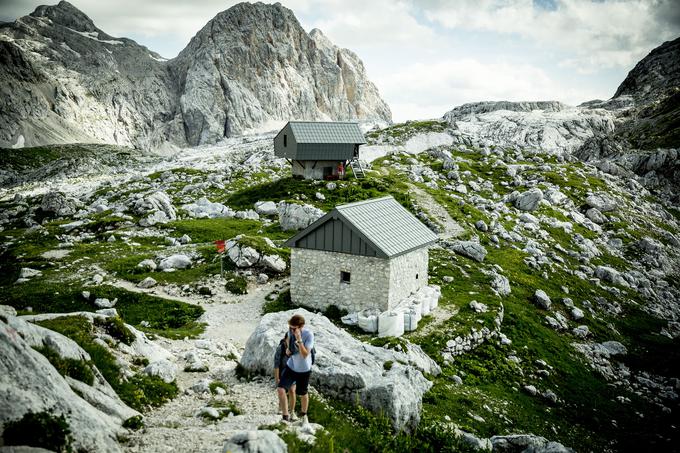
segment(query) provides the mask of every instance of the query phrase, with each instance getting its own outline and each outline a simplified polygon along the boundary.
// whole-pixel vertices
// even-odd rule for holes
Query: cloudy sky
[[[292,9],[305,29],[320,28],[335,44],[353,50],[363,59],[369,76],[391,107],[395,121],[438,117],[456,105],[483,100],[558,100],[574,105],[590,99],[611,97],[619,84],[637,61],[663,42],[680,36],[680,8],[674,0],[298,0],[284,0],[283,4]],[[114,2],[95,0],[70,0],[74,5],[90,16],[99,28],[111,35],[129,37],[168,58],[176,56],[189,40],[209,19],[238,2],[210,0],[118,0]],[[35,0],[0,0],[0,20],[13,20],[32,11],[36,5],[50,2]]]

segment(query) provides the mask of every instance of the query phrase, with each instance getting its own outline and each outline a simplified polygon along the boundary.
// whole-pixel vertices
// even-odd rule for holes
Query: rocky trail
[[[227,439],[237,432],[257,430],[259,426],[277,424],[280,420],[273,379],[262,377],[247,382],[237,379],[235,372],[237,364],[235,359],[240,356],[247,340],[259,323],[266,296],[281,285],[281,281],[251,288],[248,294],[240,296],[220,294],[207,300],[199,296],[184,296],[174,295],[173,288],[165,289],[161,287],[142,291],[152,292],[157,296],[199,305],[205,309],[205,314],[197,321],[206,323],[205,332],[196,340],[159,340],[163,347],[173,354],[178,369],[177,382],[182,394],[170,402],[145,414],[145,429],[133,433],[124,447],[126,451],[135,452],[215,452],[220,450]],[[241,414],[228,415],[218,420],[212,420],[210,413],[220,407],[234,402]],[[206,371],[185,371],[186,355],[197,354]],[[215,389],[218,393],[212,392],[209,385],[217,381],[224,386]],[[140,290],[129,283],[119,282],[121,286],[131,290]],[[239,351],[237,356],[229,355]]]

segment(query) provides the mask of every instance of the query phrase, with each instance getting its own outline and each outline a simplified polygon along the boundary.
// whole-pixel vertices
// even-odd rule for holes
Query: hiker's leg
[[[309,395],[307,394],[300,396],[301,402],[301,413],[303,414],[307,414],[309,401]]]
[[[281,387],[278,387],[277,390],[279,402],[279,408],[283,416],[287,416],[288,414],[288,401],[286,396],[286,392],[285,388]]]
[[[293,413],[295,412],[296,400],[296,386],[294,383],[290,388],[289,393],[288,391],[289,405],[289,410],[292,414]]]

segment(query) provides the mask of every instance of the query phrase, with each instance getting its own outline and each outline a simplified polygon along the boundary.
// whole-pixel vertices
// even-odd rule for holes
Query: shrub
[[[157,376],[149,376],[141,373],[133,376],[128,382],[120,383],[116,386],[112,385],[124,402],[132,408],[139,411],[143,411],[151,407],[157,407],[174,398],[180,392],[175,382],[167,383]]]
[[[94,374],[90,366],[90,364],[82,360],[61,357],[56,351],[48,347],[35,348],[35,350],[42,354],[62,376],[67,376],[85,383],[91,386],[94,382]]]
[[[103,327],[107,334],[119,341],[127,345],[133,344],[135,337],[130,330],[126,327],[124,321],[119,317],[110,317],[102,320],[98,319],[94,320],[96,324]]]
[[[217,392],[217,388],[221,388],[226,391],[228,391],[228,388],[226,384],[220,381],[214,381],[209,384],[209,388],[212,394],[216,394]]]
[[[134,431],[141,429],[144,425],[143,417],[140,415],[136,416],[134,416],[127,419],[123,422],[122,426],[125,428],[130,429]]]
[[[30,412],[26,413],[21,419],[8,422],[5,426],[2,436],[5,445],[19,445],[42,448],[56,452],[72,452],[71,443],[72,443],[71,432],[68,422],[63,415],[54,415],[51,410],[36,413]]]
[[[247,281],[244,277],[234,274],[225,274],[225,278],[227,278],[225,285],[225,289],[231,293],[240,295],[247,294]]]
[[[262,312],[264,314],[285,311],[296,308],[292,303],[289,289],[280,293],[276,299],[267,302],[263,305]]]

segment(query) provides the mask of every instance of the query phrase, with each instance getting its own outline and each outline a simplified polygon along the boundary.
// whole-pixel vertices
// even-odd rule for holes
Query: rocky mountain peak
[[[65,0],[61,0],[57,5],[44,5],[38,6],[29,16],[39,18],[41,17],[49,19],[54,23],[82,32],[97,32],[99,31],[92,21],[87,15]]]
[[[632,95],[639,104],[646,104],[661,97],[669,96],[671,90],[680,88],[680,37],[672,41],[668,41],[653,50],[632,69],[618,88],[614,96]]]

